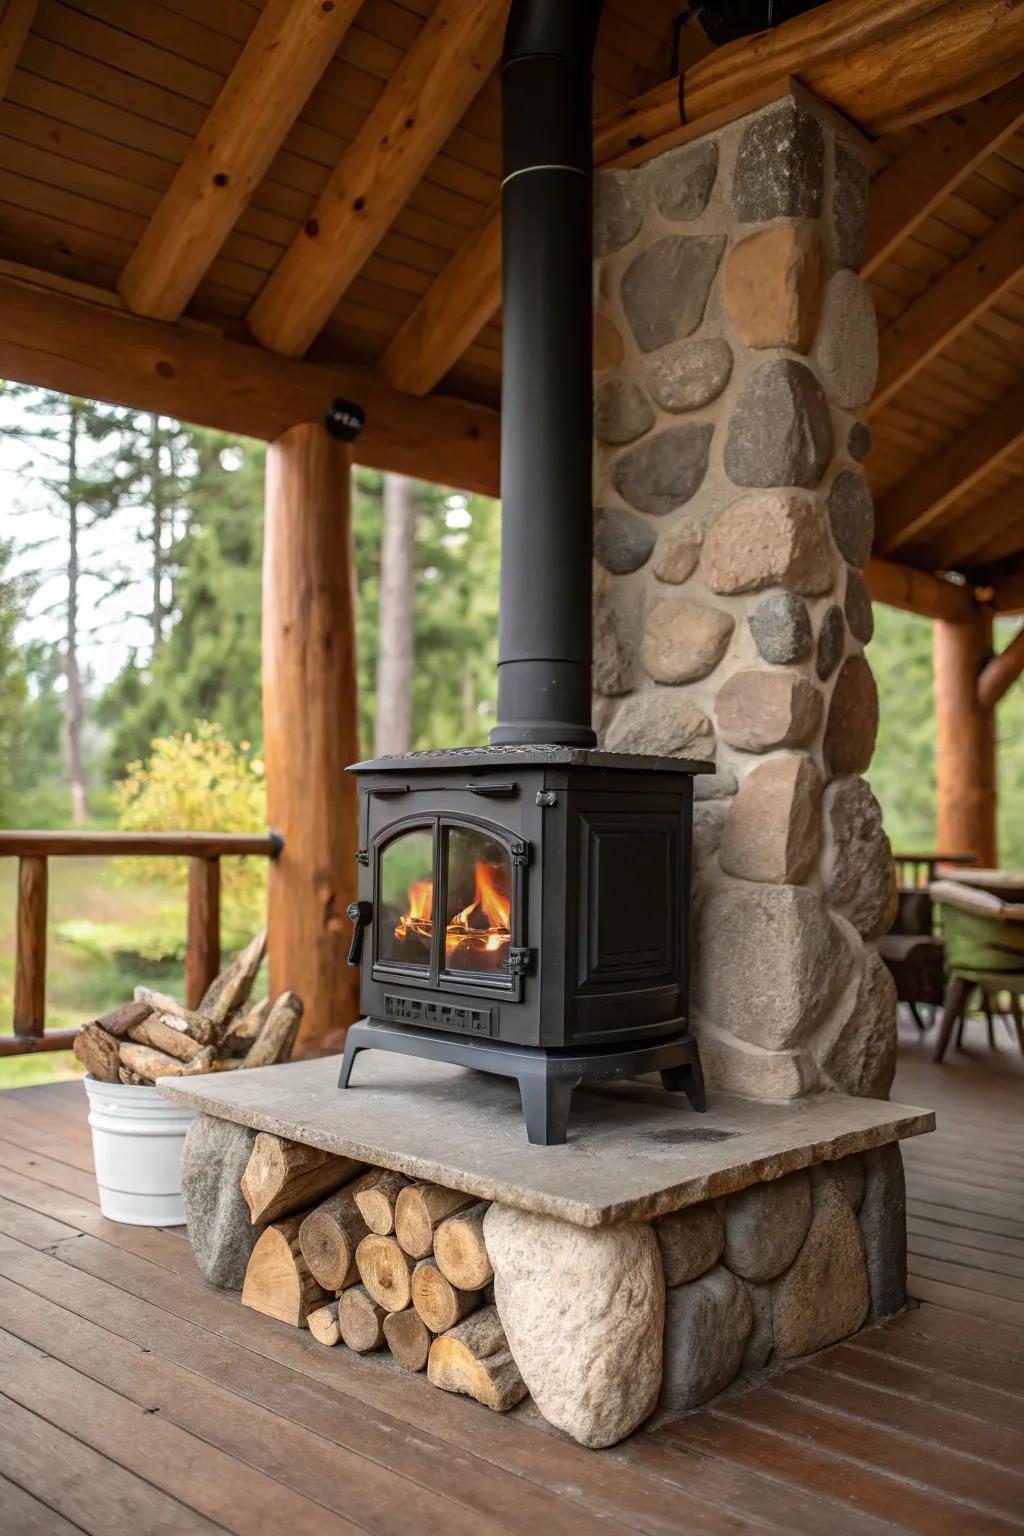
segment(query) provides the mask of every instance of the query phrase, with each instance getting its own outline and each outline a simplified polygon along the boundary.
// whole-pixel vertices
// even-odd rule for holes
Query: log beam
[[[930,618],[954,623],[970,620],[976,606],[970,587],[944,580],[927,572],[872,556],[863,573],[865,584],[873,601]]]
[[[368,118],[336,167],[311,214],[259,294],[247,317],[254,335],[269,349],[297,357],[305,352],[492,71],[500,56],[505,0],[443,0],[424,25]]]
[[[4,98],[17,64],[21,51],[30,31],[39,0],[0,0],[0,101]]]
[[[978,704],[984,710],[991,710],[996,706],[1024,670],[1024,627],[1022,627],[1002,652],[992,657],[985,665],[978,680]]]
[[[13,1025],[13,1033],[17,1036],[43,1037],[45,1028],[46,966],[48,902],[48,862],[45,857],[25,856],[19,858],[18,873],[17,931]]]
[[[357,791],[354,779],[341,770],[359,756],[350,494],[352,447],[334,440],[318,422],[294,427],[269,446],[267,457],[263,605],[264,752],[268,818],[285,839],[283,853],[270,867],[268,894],[268,945],[271,995],[294,990],[306,1005],[298,1042],[306,1047],[358,1016],[359,972],[346,964],[349,930],[346,907],[356,897]]]
[[[120,277],[117,288],[132,311],[160,320],[179,319],[344,37],[362,0],[268,0],[237,62]]]
[[[999,580],[995,585],[993,591],[993,608],[998,615],[1024,614],[1024,572],[1018,572]]]
[[[1018,203],[977,242],[970,251],[883,330],[880,338],[878,382],[866,412],[871,417],[1014,283],[1024,266],[1024,203]]]
[[[970,621],[955,623],[937,621],[934,626],[933,657],[936,721],[937,846],[960,856],[972,856],[981,867],[991,868],[997,865],[995,724],[993,711],[981,707],[978,695],[979,678],[992,650],[992,611],[979,608]]]
[[[1024,86],[1017,83],[986,99],[972,104],[934,123],[901,158],[892,162],[872,183],[868,223],[868,251],[861,275],[869,278],[945,199],[955,192],[959,185],[1024,124]]]
[[[876,510],[875,549],[887,556],[919,540],[947,508],[1024,441],[1024,381],[1015,386],[985,412],[963,435],[918,467],[879,501]]]
[[[358,443],[359,463],[469,490],[497,495],[500,430],[498,412],[440,395],[420,400],[391,390],[371,372],[350,366],[329,366],[276,357],[255,346],[226,339],[217,331],[185,322],[170,326],[128,314],[122,309],[65,292],[0,273],[0,377],[172,416],[192,423],[273,441],[299,422],[320,422],[339,395],[362,405],[368,421]]]

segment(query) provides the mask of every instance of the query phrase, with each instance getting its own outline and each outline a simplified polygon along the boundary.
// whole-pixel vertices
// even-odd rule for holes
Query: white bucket
[[[185,1216],[180,1193],[181,1159],[185,1135],[197,1111],[162,1098],[153,1086],[102,1082],[87,1075],[84,1080],[90,1107],[89,1116],[101,1213],[110,1220],[126,1224],[160,1227],[184,1224]]]

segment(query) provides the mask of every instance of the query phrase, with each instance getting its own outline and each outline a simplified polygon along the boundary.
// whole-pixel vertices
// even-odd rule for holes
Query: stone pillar
[[[873,542],[873,507],[861,466],[871,439],[857,412],[871,397],[877,369],[877,330],[871,300],[856,270],[864,251],[868,173],[855,132],[800,92],[637,169],[600,173],[596,193],[595,724],[608,749],[696,756],[714,762],[715,776],[697,780],[695,1023],[710,1084],[755,1097],[792,1098],[822,1088],[885,1097],[895,1058],[895,991],[872,945],[895,915],[895,874],[877,803],[865,781],[877,727],[877,694],[863,650],[872,633],[871,605],[860,573]]]

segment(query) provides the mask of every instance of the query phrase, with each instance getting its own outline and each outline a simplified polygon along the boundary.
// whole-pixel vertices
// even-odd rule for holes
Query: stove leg
[[[529,1144],[537,1145],[559,1145],[565,1143],[573,1091],[581,1082],[581,1077],[552,1073],[542,1061],[533,1069],[525,1071],[518,1076],[521,1099]]]
[[[685,1094],[693,1110],[699,1112],[706,1111],[706,1096],[702,1070],[698,1058],[691,1062],[664,1069],[660,1073],[663,1085],[667,1091]]]
[[[354,1023],[349,1028],[346,1035],[343,1058],[338,1085],[341,1090],[349,1087],[349,1081],[356,1054],[369,1043],[362,1038],[362,1032],[366,1028],[359,1023]]]

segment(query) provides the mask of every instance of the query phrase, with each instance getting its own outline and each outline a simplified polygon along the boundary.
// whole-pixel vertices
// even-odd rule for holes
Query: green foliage
[[[148,760],[130,763],[127,775],[114,787],[119,826],[126,831],[214,831],[222,833],[261,833],[267,830],[263,765],[246,740],[234,746],[219,724],[199,720],[194,729],[155,739]],[[222,893],[225,930],[250,935],[264,923],[266,907],[266,859],[259,857],[241,857],[222,860]],[[187,886],[184,861],[156,858],[132,860],[132,878],[163,884],[182,894]]]
[[[12,825],[23,782],[26,739],[26,717],[29,704],[28,669],[25,656],[16,642],[15,631],[24,616],[27,593],[25,581],[8,573],[12,545],[0,542],[0,824]]]

